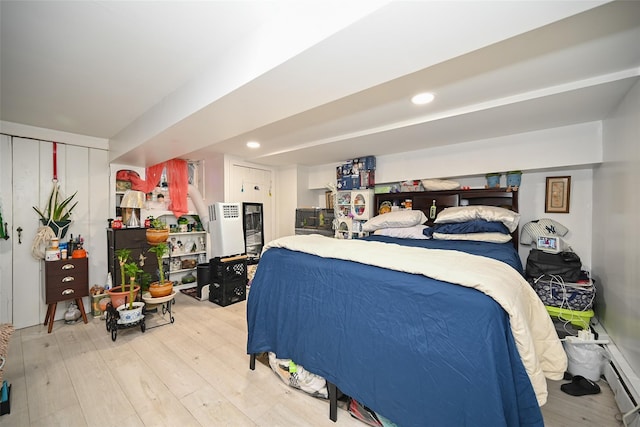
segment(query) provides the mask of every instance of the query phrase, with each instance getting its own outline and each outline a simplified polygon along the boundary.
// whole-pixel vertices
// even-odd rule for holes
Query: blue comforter
[[[324,258],[285,249],[271,248],[263,254],[252,284],[247,304],[248,336],[248,354],[272,351],[280,358],[290,359],[337,385],[340,390],[401,426],[535,426],[544,425],[534,392],[515,345],[510,329],[508,316],[496,302],[476,290],[420,276],[342,260]],[[520,259],[504,253],[515,252],[511,245],[481,244],[462,242],[396,239],[376,236],[369,239],[413,245],[453,245],[460,251],[460,242],[475,254],[489,254],[496,259],[517,260],[514,267],[521,271]]]

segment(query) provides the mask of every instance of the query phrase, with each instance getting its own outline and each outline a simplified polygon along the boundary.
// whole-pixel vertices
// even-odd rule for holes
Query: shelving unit
[[[207,263],[207,236],[205,231],[191,231],[179,232],[170,232],[167,242],[171,253],[163,258],[163,264],[168,264],[169,279],[177,283],[175,286],[180,289],[188,288],[197,286],[197,264]],[[177,218],[170,212],[164,212],[160,215],[154,215],[170,225],[177,224]],[[183,283],[182,279],[191,272],[195,280],[187,283]],[[185,260],[191,266],[185,267]],[[188,217],[192,215],[184,215]]]
[[[337,191],[337,206],[336,213],[337,225],[335,238],[348,239],[361,237],[367,234],[362,231],[362,225],[373,216],[374,209],[373,198],[373,190],[369,189],[363,189],[359,190]]]

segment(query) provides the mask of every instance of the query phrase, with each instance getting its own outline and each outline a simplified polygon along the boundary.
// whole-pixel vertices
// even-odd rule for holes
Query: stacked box
[[[226,306],[246,299],[247,271],[247,256],[236,256],[227,258],[214,258],[210,260],[210,272],[209,301],[222,306]]]
[[[347,161],[336,168],[336,185],[338,190],[346,190],[370,188],[374,188],[375,184],[375,174],[374,174],[376,163],[374,156],[367,156],[365,157],[357,158]]]

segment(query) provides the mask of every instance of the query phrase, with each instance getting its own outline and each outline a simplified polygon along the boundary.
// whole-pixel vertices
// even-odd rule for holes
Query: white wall
[[[523,172],[522,183],[519,194],[519,210],[521,214],[521,226],[532,220],[544,218],[552,218],[570,229],[565,238],[567,242],[580,257],[584,268],[591,272],[592,262],[592,254],[591,250],[593,240],[591,227],[592,223],[592,179],[593,173],[591,167],[581,169],[564,169],[542,172]],[[571,176],[570,201],[570,210],[569,214],[549,213],[544,212],[545,200],[546,178],[550,176]],[[524,265],[530,250],[528,246],[520,245],[519,253]]]
[[[640,83],[636,83],[619,106],[604,123],[604,164],[594,170],[594,203],[593,226],[594,244],[593,248],[594,272],[597,279],[597,313],[604,327],[636,374],[636,378],[640,378],[640,236],[637,225],[640,209],[640,192],[638,188],[640,181]]]
[[[297,202],[297,185],[298,179],[297,175],[298,171],[297,167],[293,166],[291,167],[285,167],[278,170],[276,176],[276,192],[278,196],[276,203],[276,231],[275,238],[291,235],[295,233],[295,209],[298,207]]]
[[[543,218],[551,218],[565,225],[570,230],[565,238],[580,257],[586,270],[591,270],[592,264],[591,252],[592,242],[592,167],[602,161],[602,125],[599,121],[514,135],[411,152],[376,157],[376,183],[395,183],[405,180],[432,178],[452,178],[464,185],[481,189],[486,183],[484,175],[489,172],[513,170],[523,170],[522,183],[519,195],[519,208],[521,215],[521,225],[532,220]],[[566,214],[549,214],[544,212],[546,180],[547,176],[571,176],[570,212]],[[325,165],[308,169],[310,192],[317,196],[318,188],[324,188],[327,182],[335,181],[335,165]],[[524,265],[530,248],[521,245],[519,252]],[[507,186],[504,174],[501,179],[501,186]]]

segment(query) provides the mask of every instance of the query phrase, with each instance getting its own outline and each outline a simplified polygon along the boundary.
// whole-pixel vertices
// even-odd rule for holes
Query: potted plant
[[[124,265],[125,274],[129,277],[129,284],[128,289],[129,295],[128,299],[129,303],[129,309],[133,309],[133,303],[137,295],[137,291],[139,290],[139,286],[136,286],[136,279],[138,274],[143,271],[139,267],[136,262],[129,262]],[[125,291],[124,286],[122,291]]]
[[[169,236],[169,229],[166,223],[157,218],[150,218],[150,228],[146,228],[146,240],[149,245],[154,246],[160,243],[165,242]]]
[[[59,184],[55,181],[46,205],[42,210],[35,206],[32,207],[38,214],[43,225],[50,227],[58,238],[61,239],[65,236],[71,220],[71,214],[78,202],[72,203],[77,191],[62,201],[61,198]]]
[[[127,248],[122,248],[115,251],[120,269],[120,285],[108,290],[113,307],[117,308],[125,303],[128,296],[131,303],[134,300],[140,288],[137,286],[127,289],[127,285],[126,276],[127,274],[135,280],[135,276],[139,270],[138,266],[134,263],[129,261],[131,250]],[[127,267],[127,264],[132,264],[132,266]],[[133,297],[129,296],[133,291]],[[136,272],[133,271],[135,267]]]
[[[133,323],[141,320],[143,317],[142,311],[146,303],[134,301],[140,288],[135,282],[137,275],[142,271],[135,262],[128,262],[121,267],[129,278],[128,295],[128,302],[118,306],[116,308],[120,315],[119,323],[128,324]],[[123,291],[125,291],[123,284]]]
[[[173,283],[170,281],[165,281],[164,271],[162,259],[164,255],[168,254],[169,247],[165,241],[149,248],[149,252],[155,253],[158,262],[159,272],[159,282],[152,282],[149,286],[149,291],[152,297],[155,298],[167,296],[171,294],[173,290]]]

